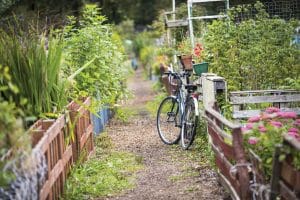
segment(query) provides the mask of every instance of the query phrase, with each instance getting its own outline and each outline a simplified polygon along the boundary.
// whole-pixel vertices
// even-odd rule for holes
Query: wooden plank
[[[168,21],[170,20],[166,21],[166,24],[168,28],[173,28],[177,27],[188,26],[188,21],[186,20],[174,20],[176,21],[172,20]]]
[[[271,94],[277,94],[277,95],[281,94],[285,94],[300,93],[300,91],[298,90],[286,89],[288,90],[258,90],[242,91],[238,91],[230,92],[230,96],[237,96],[254,95]]]
[[[284,136],[284,141],[289,144],[294,148],[299,151],[300,151],[300,142],[298,141],[293,137],[286,134]]]
[[[298,197],[294,194],[294,192],[289,189],[285,184],[283,181],[281,181],[279,182],[280,186],[280,193],[283,198],[289,200],[299,200],[300,198],[296,198]]]
[[[189,0],[193,3],[201,3],[214,2],[224,2],[228,0]]]
[[[80,139],[80,150],[82,150],[84,146],[85,145],[87,140],[90,136],[92,133],[93,135],[93,127],[91,123],[84,133]]]
[[[286,95],[281,95],[263,96],[247,96],[243,97],[239,96],[234,96],[230,97],[231,104],[246,104],[265,103],[276,103],[295,102],[300,102],[300,94],[288,94]]]
[[[220,128],[216,123],[216,122],[212,120],[209,118],[207,118],[204,116],[208,122],[209,126],[213,129],[218,132],[218,134],[224,138],[228,139],[228,140],[232,141],[232,136],[227,133]]]
[[[61,129],[65,126],[65,117],[63,114],[62,116],[58,118],[54,124],[47,130],[45,134],[49,135],[48,136],[48,139],[49,143],[54,140],[55,137],[59,134]]]
[[[89,97],[85,99],[85,101],[81,104],[83,105],[80,105],[79,109],[76,110],[76,113],[77,111],[79,115],[85,114],[84,113],[87,108],[91,103],[91,97]]]
[[[228,120],[218,112],[214,110],[211,108],[206,107],[205,110],[205,114],[204,116],[207,120],[207,116],[209,117],[211,116],[219,121],[226,126],[231,129],[239,128],[242,127],[238,124],[235,124],[231,122]]]
[[[208,132],[212,138],[212,141],[215,146],[224,154],[227,159],[233,159],[234,161],[235,157],[233,151],[233,150],[232,146],[229,145],[224,142],[224,139],[223,141],[214,129],[213,131],[213,128],[209,126],[208,128]]]
[[[231,194],[231,198],[234,200],[240,200],[240,199],[236,191],[233,187],[230,182],[223,174],[219,173],[220,181],[222,186],[226,188]]]
[[[63,170],[65,165],[67,164],[70,159],[72,155],[72,148],[73,147],[69,146],[63,156],[63,159],[60,159],[53,168],[49,173],[48,171],[49,176],[48,179],[43,186],[40,192],[40,199],[42,200],[46,199],[48,195],[52,189],[51,189],[55,182],[56,181]]]

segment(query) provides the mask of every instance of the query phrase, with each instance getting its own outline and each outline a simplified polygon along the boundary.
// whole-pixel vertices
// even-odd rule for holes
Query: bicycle
[[[198,111],[198,102],[193,92],[197,89],[196,85],[189,84],[189,78],[191,74],[189,71],[185,71],[182,75],[175,72],[171,72],[163,73],[174,79],[170,80],[171,86],[175,87],[174,94],[167,97],[162,101],[158,109],[157,116],[157,127],[159,135],[161,139],[164,143],[169,145],[176,144],[181,138],[182,142],[181,144],[183,149],[187,149],[191,145],[193,141],[195,136],[196,126],[198,119],[199,112]],[[186,84],[183,84],[182,77],[186,77]],[[177,84],[171,84],[176,80]],[[186,91],[183,90],[186,89]]]

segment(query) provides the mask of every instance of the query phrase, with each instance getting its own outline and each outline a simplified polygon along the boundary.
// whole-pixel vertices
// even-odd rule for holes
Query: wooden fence
[[[43,153],[46,159],[47,165],[47,177],[41,188],[39,188],[39,200],[54,200],[58,199],[62,196],[67,176],[73,164],[79,157],[81,153],[85,152],[89,154],[94,150],[93,138],[93,128],[90,117],[90,112],[86,109],[90,104],[90,98],[87,98],[81,105],[71,102],[68,106],[69,114],[64,114],[55,120],[39,120],[30,128],[33,140],[34,151],[39,151]]]
[[[84,156],[82,157],[87,158],[88,155],[92,153],[94,149],[93,140],[93,128],[91,120],[91,116],[90,112],[87,108],[90,106],[91,102],[91,98],[90,97],[85,99],[81,105],[73,101],[68,105],[68,109],[70,112],[71,123],[73,128],[74,128],[74,134],[75,140],[73,144],[73,155],[74,161],[78,161],[79,155]]]

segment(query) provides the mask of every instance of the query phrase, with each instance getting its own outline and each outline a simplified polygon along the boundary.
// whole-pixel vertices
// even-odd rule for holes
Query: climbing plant
[[[225,77],[227,79],[230,90],[243,90],[266,89],[276,88],[281,85],[285,85],[286,78],[298,79],[300,74],[300,50],[296,45],[292,45],[291,42],[296,25],[300,22],[295,20],[286,21],[279,18],[270,18],[264,9],[262,3],[256,3],[254,7],[256,15],[251,18],[237,22],[236,17],[239,13],[243,12],[244,14],[254,10],[248,7],[240,6],[233,8],[229,11],[229,18],[220,20],[215,20],[212,24],[208,26],[208,30],[205,36],[205,47],[206,57],[210,64],[211,71]]]

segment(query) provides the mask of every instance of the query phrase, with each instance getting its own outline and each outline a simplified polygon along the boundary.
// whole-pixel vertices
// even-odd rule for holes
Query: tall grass
[[[60,110],[67,104],[66,86],[67,82],[63,79],[60,79],[63,49],[61,39],[50,34],[47,38],[45,35],[39,36],[19,31],[16,34],[15,31],[12,27],[9,31],[0,30],[0,65],[9,66],[13,81],[21,91],[18,94],[13,96],[15,102],[21,102],[20,98],[26,98],[28,103],[25,110],[28,114],[32,114],[37,116],[43,113],[55,112]],[[5,98],[10,98],[4,94]],[[22,107],[24,105],[17,105]]]

